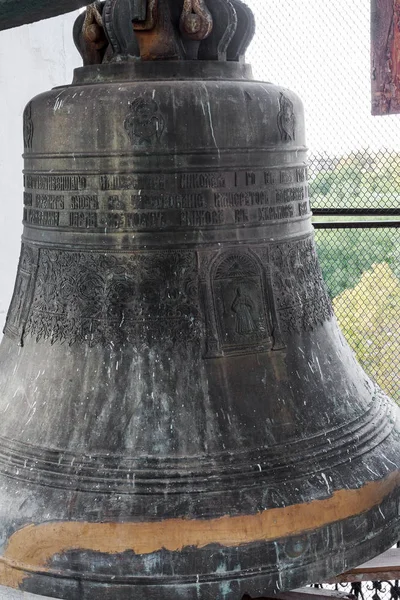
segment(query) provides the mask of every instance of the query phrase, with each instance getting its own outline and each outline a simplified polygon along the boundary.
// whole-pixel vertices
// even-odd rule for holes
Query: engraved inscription
[[[48,249],[41,249],[36,285],[26,330],[35,340],[48,339],[52,342],[83,343],[93,346],[114,343],[128,343],[138,350],[149,344],[153,347],[184,345],[190,340],[196,343],[201,336],[199,329],[201,325],[198,303],[197,267],[195,253],[177,250],[160,252],[111,253],[79,252]]]
[[[133,208],[146,210],[185,209],[200,209],[205,207],[205,197],[201,194],[173,194],[169,195],[163,194],[157,195],[139,194],[131,195],[131,201]]]
[[[257,176],[255,172],[249,172],[249,171],[245,173],[246,186],[252,186],[256,185],[257,180]]]
[[[280,183],[285,184],[290,184],[295,182],[295,175],[294,171],[288,170],[286,171],[281,171],[280,176]]]
[[[71,198],[71,210],[96,210],[99,208],[98,195],[73,195]]]
[[[258,220],[259,222],[275,220],[288,219],[294,217],[294,206],[290,204],[281,206],[273,207],[265,207],[258,209]]]
[[[167,225],[166,214],[161,212],[144,212],[142,213],[136,212],[130,213],[100,213],[98,222],[100,227],[116,230],[117,229],[155,229],[163,227]]]
[[[215,173],[185,173],[180,175],[180,185],[181,189],[193,189],[222,188],[226,187],[226,179],[223,174]]]
[[[258,206],[268,204],[270,200],[268,191],[253,191],[251,192],[238,192],[216,193],[214,196],[214,203],[217,208],[249,206]]]
[[[51,191],[78,191],[86,188],[87,183],[86,176],[52,175],[24,175],[24,184],[26,188]]]
[[[165,127],[165,120],[159,109],[157,102],[153,99],[147,100],[143,98],[136,98],[130,105],[130,112],[126,118],[124,124],[125,129],[132,143],[149,144],[155,141],[160,141],[162,135]]]
[[[223,211],[216,211],[182,211],[180,215],[181,220],[180,224],[184,226],[194,227],[198,227],[216,225],[220,225],[224,224],[225,220],[225,216]]]
[[[36,194],[35,201],[35,207],[42,209],[51,209],[55,210],[64,209],[65,203],[64,196],[60,195],[55,196],[55,195],[40,194]]]
[[[126,216],[126,226],[129,228],[157,228],[162,227],[166,225],[166,215],[161,212],[148,212],[144,213],[128,213]]]
[[[40,210],[34,209],[27,209],[25,213],[25,219],[29,224],[41,226],[46,227],[58,227],[60,217],[60,213],[55,211]]]
[[[102,191],[119,190],[139,190],[143,189],[150,190],[164,190],[166,186],[164,175],[124,174],[120,174],[116,175],[100,175],[100,188]]]
[[[298,182],[306,177],[306,167],[289,167],[268,170],[186,173],[163,173],[159,174],[133,173],[95,175],[26,175],[25,180],[28,189],[25,193],[25,220],[32,224],[55,227],[71,227],[81,229],[106,229],[110,232],[115,231],[156,230],[168,228],[212,228],[237,225],[242,227],[263,226],[269,222],[307,216],[307,186]],[[98,193],[85,193],[86,189],[99,189]],[[69,194],[53,193],[58,190],[73,192]],[[30,212],[31,207],[43,212]],[[47,215],[45,211],[54,211],[54,215]]]
[[[264,183],[267,185],[273,185],[279,183],[280,183],[280,172],[276,170],[272,171],[268,171],[264,172]]]
[[[235,223],[237,224],[241,224],[248,223],[250,219],[249,212],[248,210],[244,209],[237,209],[239,210],[235,210]]]
[[[97,226],[97,214],[93,212],[69,212],[69,223],[70,227],[81,229],[96,228]]]
[[[305,195],[304,188],[287,188],[281,189],[276,191],[276,203],[285,203],[299,201],[304,201]]]
[[[299,167],[295,168],[291,168],[279,170],[279,169],[267,171],[264,172],[263,177],[263,181],[265,185],[287,184],[294,183],[303,183],[307,181],[308,174],[307,171],[307,167]]]

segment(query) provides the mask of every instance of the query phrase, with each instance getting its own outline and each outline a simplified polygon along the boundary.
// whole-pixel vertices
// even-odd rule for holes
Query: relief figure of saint
[[[253,317],[254,303],[248,295],[242,293],[241,289],[238,287],[235,298],[232,304],[231,309],[236,318],[236,333],[240,335],[248,335],[256,331],[257,327]]]

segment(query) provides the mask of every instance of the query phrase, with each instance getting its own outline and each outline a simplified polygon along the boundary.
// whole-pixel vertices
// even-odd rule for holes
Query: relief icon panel
[[[263,272],[257,258],[249,253],[228,252],[217,258],[211,269],[212,310],[215,318],[215,330],[218,347],[216,354],[238,354],[269,350],[272,346],[271,328],[268,322],[266,301],[267,296],[263,279]]]

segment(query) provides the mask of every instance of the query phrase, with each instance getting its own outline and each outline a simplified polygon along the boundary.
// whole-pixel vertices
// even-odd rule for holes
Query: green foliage
[[[331,296],[334,300],[335,311],[342,329],[367,373],[388,393],[400,403],[400,229],[389,228],[320,229],[315,232],[321,267]],[[311,200],[313,208],[334,208],[338,209],[355,208],[400,208],[400,154],[384,152],[374,154],[364,151],[341,157],[327,157],[311,167]],[[345,217],[346,221],[363,220],[363,217]],[[324,220],[337,220],[337,217],[325,217]],[[381,219],[385,217],[369,217],[368,220]]]
[[[363,274],[359,282],[354,288],[342,292],[334,301],[335,312],[342,330],[367,373],[390,395],[400,403],[400,371],[399,367],[400,347],[400,282],[387,263],[372,265],[371,269]]]
[[[334,298],[346,289],[354,287],[359,281],[364,272],[370,269],[374,263],[387,263],[397,275],[398,274],[400,239],[400,229],[391,228],[386,229],[320,229],[316,231],[316,238],[319,256],[325,281],[327,284],[330,295]]]
[[[387,208],[398,207],[400,203],[400,154],[383,151],[375,153],[366,150],[339,157],[329,157],[324,160],[322,166],[318,160],[312,159],[310,193],[313,208]]]

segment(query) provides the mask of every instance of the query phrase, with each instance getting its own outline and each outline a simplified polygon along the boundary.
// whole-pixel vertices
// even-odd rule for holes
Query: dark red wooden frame
[[[371,46],[372,92],[372,115],[384,115],[400,113],[400,0],[371,0],[371,34],[372,42]]]

